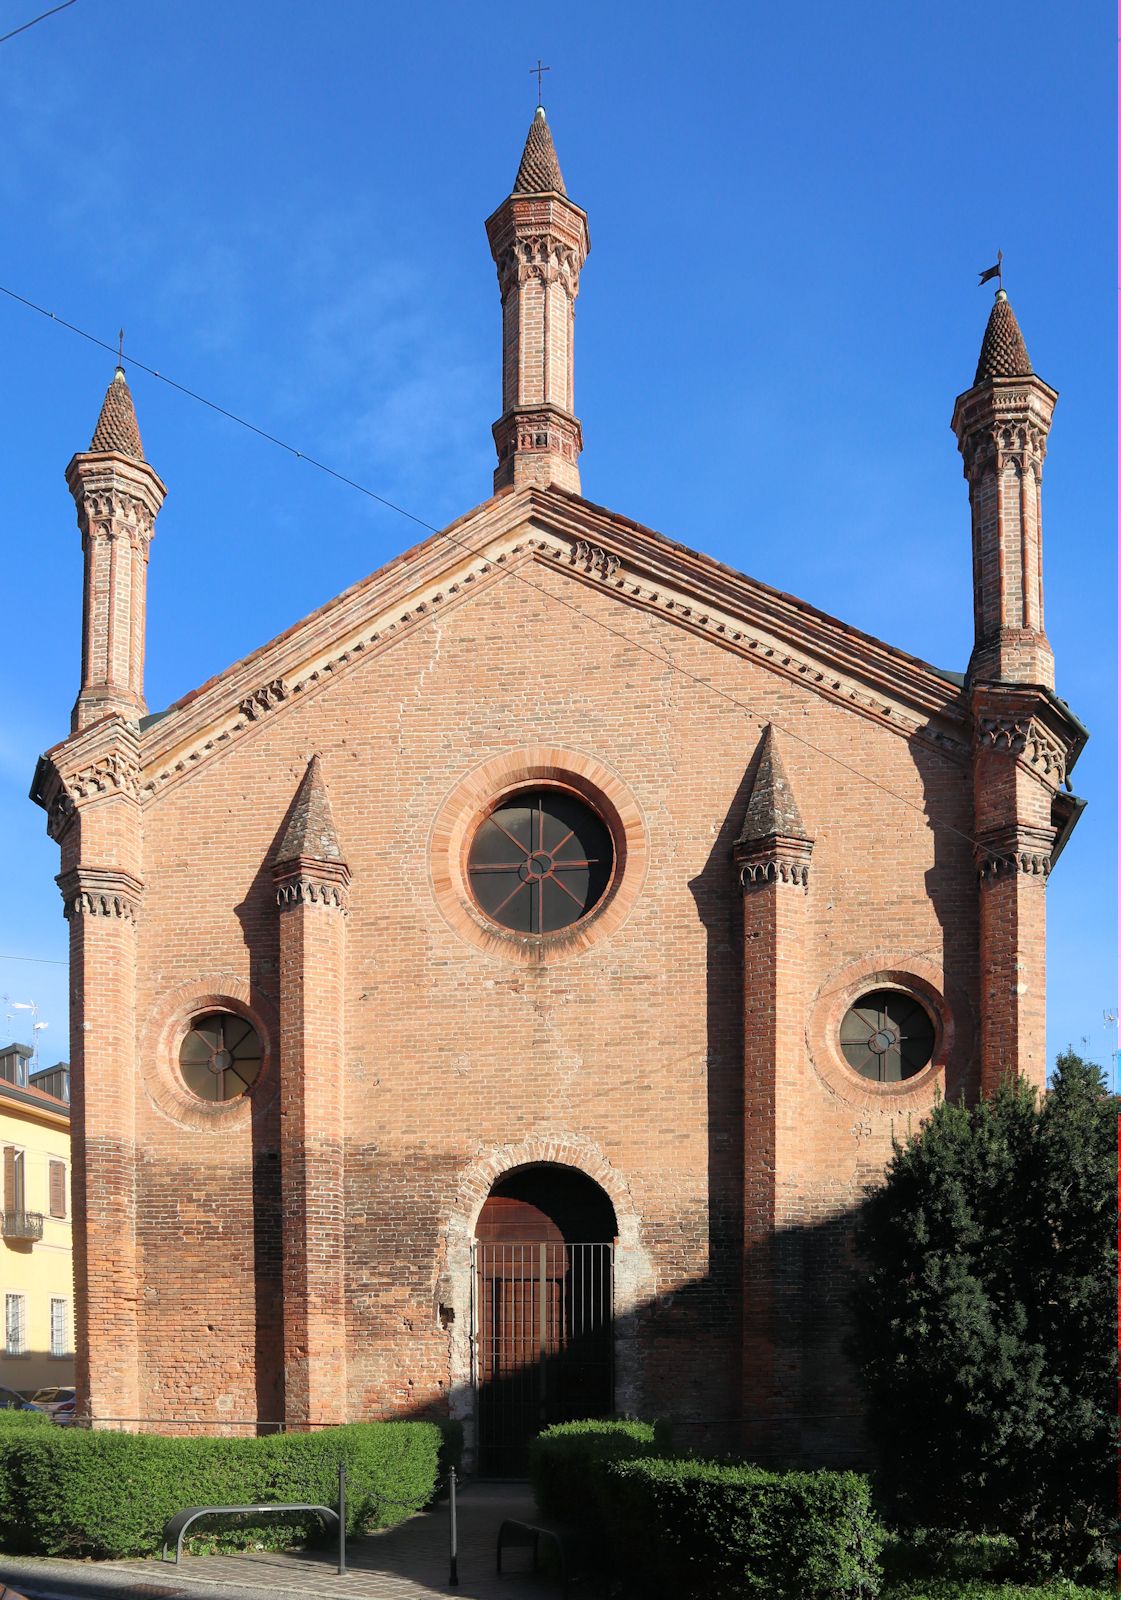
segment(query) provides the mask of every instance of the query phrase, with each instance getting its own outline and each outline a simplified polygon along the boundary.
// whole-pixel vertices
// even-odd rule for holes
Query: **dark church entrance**
[[[595,1182],[572,1168],[539,1164],[509,1173],[495,1184],[479,1216],[474,1247],[475,1371],[480,1472],[494,1476],[525,1476],[530,1438],[549,1423],[611,1414],[614,1401],[613,1278],[616,1219],[611,1202]]]

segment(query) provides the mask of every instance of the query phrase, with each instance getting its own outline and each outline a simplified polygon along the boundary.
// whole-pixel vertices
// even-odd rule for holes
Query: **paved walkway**
[[[513,1548],[503,1557],[504,1574],[495,1574],[495,1553],[499,1524],[506,1517],[535,1520],[531,1497],[526,1486],[485,1483],[461,1487],[458,1504],[459,1546],[459,1587],[449,1587],[448,1504],[412,1517],[395,1528],[348,1544],[348,1573],[339,1576],[333,1551],[295,1552],[249,1552],[227,1556],[186,1556],[178,1567],[153,1560],[86,1562],[0,1558],[0,1579],[29,1594],[134,1600],[142,1596],[190,1596],[199,1600],[289,1600],[298,1595],[329,1600],[428,1600],[437,1596],[459,1596],[463,1600],[559,1600],[561,1589],[557,1574],[531,1575],[529,1548]],[[585,1583],[572,1583],[573,1595],[593,1600],[598,1590]]]

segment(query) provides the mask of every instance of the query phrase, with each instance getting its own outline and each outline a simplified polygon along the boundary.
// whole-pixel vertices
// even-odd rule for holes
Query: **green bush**
[[[552,1425],[531,1441],[529,1456],[530,1478],[537,1506],[544,1515],[579,1524],[591,1532],[601,1531],[595,1498],[597,1483],[592,1469],[601,1462],[656,1454],[654,1425],[638,1421],[588,1420]]]
[[[1020,1565],[1017,1542],[1011,1536],[978,1534],[966,1531],[918,1526],[889,1536],[882,1556],[885,1577],[895,1580],[908,1580],[936,1578],[1002,1580],[1014,1575]]]
[[[883,1591],[882,1600],[1101,1600],[1104,1594],[1113,1594],[1113,1589],[1088,1588],[1059,1580],[1041,1586],[995,1583],[983,1580],[960,1580],[945,1578],[921,1580],[890,1586]]]
[[[884,1535],[872,1506],[870,1481],[853,1472],[772,1473],[753,1467],[644,1458],[603,1463],[598,1470],[618,1577],[636,1595],[713,1600],[723,1596],[781,1600],[870,1600],[879,1593],[879,1553]]]
[[[1029,1086],[1008,1084],[973,1108],[941,1103],[920,1131],[897,1148],[885,1182],[864,1204],[856,1239],[865,1270],[856,1296],[857,1332],[852,1348],[867,1390],[869,1421],[880,1456],[877,1484],[895,1518],[1012,1535],[1020,1551],[1019,1576],[1033,1583],[1057,1573],[1086,1582],[1108,1571],[1116,1455],[1117,1100],[1106,1094],[1099,1069],[1069,1052],[1059,1058],[1051,1093],[1039,1104]]]
[[[20,1430],[29,1427],[37,1427],[51,1424],[51,1418],[47,1412],[16,1409],[17,1408],[0,1408],[0,1429]]]
[[[348,1533],[395,1523],[430,1499],[436,1484],[441,1433],[433,1422],[355,1423],[312,1433],[289,1433],[260,1438],[178,1438],[62,1428],[0,1430],[0,1539],[7,1550],[40,1555],[133,1556],[159,1552],[165,1520],[190,1505],[289,1502],[337,1505],[339,1462],[347,1463]],[[256,1524],[242,1520],[206,1521],[199,1532],[212,1539],[219,1529],[224,1548],[254,1544],[278,1547],[296,1542],[321,1526],[316,1518],[284,1520],[269,1516]]]
[[[436,1424],[441,1434],[438,1469],[441,1482],[445,1479],[449,1469],[453,1467],[460,1473],[464,1446],[464,1429],[461,1421],[449,1419],[437,1419]]]

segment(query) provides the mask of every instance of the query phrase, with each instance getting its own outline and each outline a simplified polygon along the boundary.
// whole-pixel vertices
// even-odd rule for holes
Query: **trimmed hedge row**
[[[640,1421],[588,1420],[552,1425],[530,1442],[529,1471],[536,1502],[543,1514],[582,1525],[589,1533],[604,1533],[597,1494],[600,1486],[593,1469],[603,1462],[657,1454],[654,1426]]]
[[[159,1435],[0,1425],[0,1542],[13,1553],[102,1557],[138,1556],[159,1552],[165,1520],[188,1505],[300,1501],[337,1506],[339,1462],[347,1463],[348,1532],[355,1534],[368,1527],[392,1525],[429,1500],[436,1486],[442,1439],[440,1427],[428,1422],[376,1422],[351,1424],[310,1433],[288,1433],[259,1438],[167,1437]],[[236,1518],[206,1523],[203,1534],[229,1548],[253,1544],[275,1548],[299,1542],[318,1529],[318,1518],[283,1520],[270,1516],[256,1525]]]
[[[1113,1587],[1106,1589],[1087,1587],[1057,1579],[1041,1586],[997,1583],[981,1580],[964,1580],[940,1578],[914,1581],[892,1586],[883,1592],[883,1600],[1103,1600],[1103,1596],[1115,1594]]]
[[[869,1600],[879,1593],[882,1530],[873,1508],[868,1478],[853,1472],[768,1472],[754,1467],[653,1459],[607,1462],[598,1469],[618,1572],[642,1595],[714,1600],[718,1596],[766,1596],[770,1600]]]
[[[540,1434],[531,1447],[531,1477],[540,1510],[598,1534],[607,1544],[617,1576],[632,1594],[676,1600],[758,1597],[770,1600],[873,1600],[880,1588],[879,1556],[885,1535],[873,1507],[869,1479],[854,1472],[771,1473],[752,1466],[725,1465],[658,1455],[655,1429],[644,1423],[587,1422],[557,1425]]]
[[[0,1429],[17,1429],[50,1425],[52,1420],[47,1412],[36,1410],[23,1410],[6,1407],[0,1409]]]

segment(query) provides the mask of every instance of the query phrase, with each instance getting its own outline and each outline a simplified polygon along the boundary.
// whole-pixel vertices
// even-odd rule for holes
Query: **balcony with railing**
[[[0,1212],[0,1234],[4,1239],[19,1242],[34,1242],[42,1239],[44,1228],[44,1217],[42,1213],[19,1210]]]

